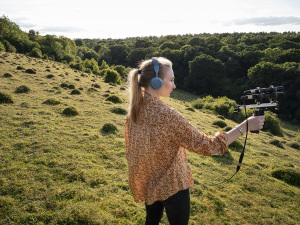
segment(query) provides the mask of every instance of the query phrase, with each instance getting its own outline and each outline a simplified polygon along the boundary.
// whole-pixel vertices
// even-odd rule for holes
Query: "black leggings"
[[[163,211],[165,207],[166,211],[166,212],[170,225],[188,225],[189,218],[190,212],[190,198],[189,189],[185,189],[187,190],[180,191],[175,194],[167,199],[163,201],[157,201],[151,205],[146,205],[146,221],[145,225],[158,225],[163,215]]]

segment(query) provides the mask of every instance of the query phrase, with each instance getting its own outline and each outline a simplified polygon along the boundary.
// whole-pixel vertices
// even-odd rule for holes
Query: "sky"
[[[186,0],[100,0],[0,0],[0,16],[5,16],[18,25],[22,30],[27,32],[32,29],[43,35],[49,34],[59,36],[64,36],[72,39],[81,38],[99,39],[156,36],[210,33],[255,32],[285,32],[289,31],[300,32],[300,0],[294,0]]]

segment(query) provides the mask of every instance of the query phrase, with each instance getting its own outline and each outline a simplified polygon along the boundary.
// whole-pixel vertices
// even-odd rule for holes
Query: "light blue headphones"
[[[158,58],[152,58],[153,66],[154,66],[154,70],[156,74],[156,76],[151,79],[150,84],[151,82],[151,87],[156,90],[161,88],[163,84],[163,83],[162,79],[158,76],[159,68],[159,63],[157,59]]]

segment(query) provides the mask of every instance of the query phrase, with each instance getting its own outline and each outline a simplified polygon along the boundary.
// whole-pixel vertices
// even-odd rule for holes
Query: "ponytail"
[[[141,87],[139,84],[139,73],[138,69],[133,69],[129,74],[128,79],[130,83],[130,104],[128,116],[133,122],[137,122],[136,121],[139,111],[140,107],[143,102],[143,96]]]

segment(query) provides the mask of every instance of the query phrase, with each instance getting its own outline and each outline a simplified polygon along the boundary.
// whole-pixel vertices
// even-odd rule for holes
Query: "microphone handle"
[[[259,116],[264,115],[264,110],[257,110],[253,111],[253,116]],[[256,130],[254,131],[249,131],[252,133],[257,133],[258,135],[259,131],[260,130]]]

